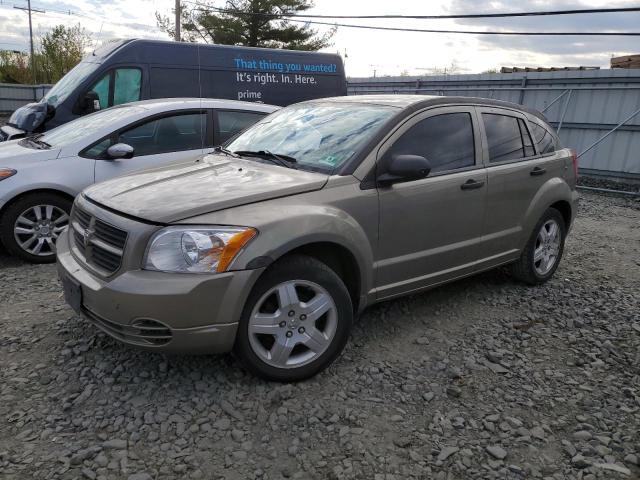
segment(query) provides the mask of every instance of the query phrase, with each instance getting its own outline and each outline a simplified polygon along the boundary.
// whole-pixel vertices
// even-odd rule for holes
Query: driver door
[[[477,260],[483,256],[478,247],[481,241],[487,198],[487,173],[482,163],[482,151],[477,118],[474,108],[461,106],[430,109],[407,120],[382,147],[378,156],[378,165],[386,155],[400,154],[421,155],[431,162],[431,172],[426,178],[394,184],[387,187],[379,187],[379,245],[376,266],[376,292],[379,299],[388,298],[437,284],[473,272]]]
[[[213,136],[210,112],[203,110],[174,112],[163,116],[143,121],[114,134],[92,148],[106,152],[109,146],[119,143],[129,144],[134,150],[134,157],[127,159],[110,159],[104,154],[97,156],[104,159],[96,161],[95,174],[95,181],[99,182],[114,177],[142,170],[164,166],[194,159],[213,144]]]

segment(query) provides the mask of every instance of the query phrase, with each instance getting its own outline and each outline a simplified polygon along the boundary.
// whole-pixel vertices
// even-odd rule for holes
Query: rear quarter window
[[[544,154],[551,153],[558,150],[559,145],[558,145],[554,135],[546,128],[539,124],[535,122],[530,122],[531,130],[534,137],[534,141],[540,154]]]

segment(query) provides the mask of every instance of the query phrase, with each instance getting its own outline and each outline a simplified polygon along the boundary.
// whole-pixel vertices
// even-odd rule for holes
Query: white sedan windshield
[[[85,116],[64,124],[45,133],[45,134],[38,139],[54,147],[67,145],[78,140],[91,135],[103,129],[105,136],[113,130],[109,128],[111,123],[130,116],[144,111],[144,109],[134,106],[113,107],[112,108]]]
[[[303,168],[308,167],[325,171],[332,171],[342,165],[361,149],[365,144],[394,113],[398,111],[396,107],[355,103],[333,103],[326,102],[294,105],[283,109],[252,126],[229,144],[227,148],[233,152],[250,151],[262,151],[295,158],[299,166]]]

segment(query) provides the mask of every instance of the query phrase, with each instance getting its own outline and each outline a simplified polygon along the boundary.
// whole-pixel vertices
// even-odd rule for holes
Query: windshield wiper
[[[262,158],[270,161],[275,164],[289,168],[298,168],[294,165],[298,162],[294,157],[282,154],[277,154],[273,153],[268,150],[261,150],[257,151],[239,151],[233,152],[239,155],[250,156],[254,156]]]
[[[215,146],[214,148],[214,152],[217,153],[222,153],[235,158],[239,158],[239,155],[221,146]]]
[[[32,144],[35,148],[40,149],[50,149],[51,145],[48,143],[39,139],[45,134],[41,134],[33,136],[32,136],[25,138],[26,141]]]

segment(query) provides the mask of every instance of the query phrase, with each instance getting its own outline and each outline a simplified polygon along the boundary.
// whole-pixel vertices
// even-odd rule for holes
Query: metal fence
[[[30,85],[4,84],[0,83],[0,114],[7,114],[12,112],[24,104],[40,100],[51,87],[51,85]]]
[[[564,144],[577,150],[580,156],[581,173],[640,178],[640,70],[624,69],[609,70],[540,72],[501,74],[457,75],[426,77],[403,77],[355,78],[349,79],[348,89],[349,95],[393,93],[472,96],[499,99],[521,104],[542,111],[557,130]]]

